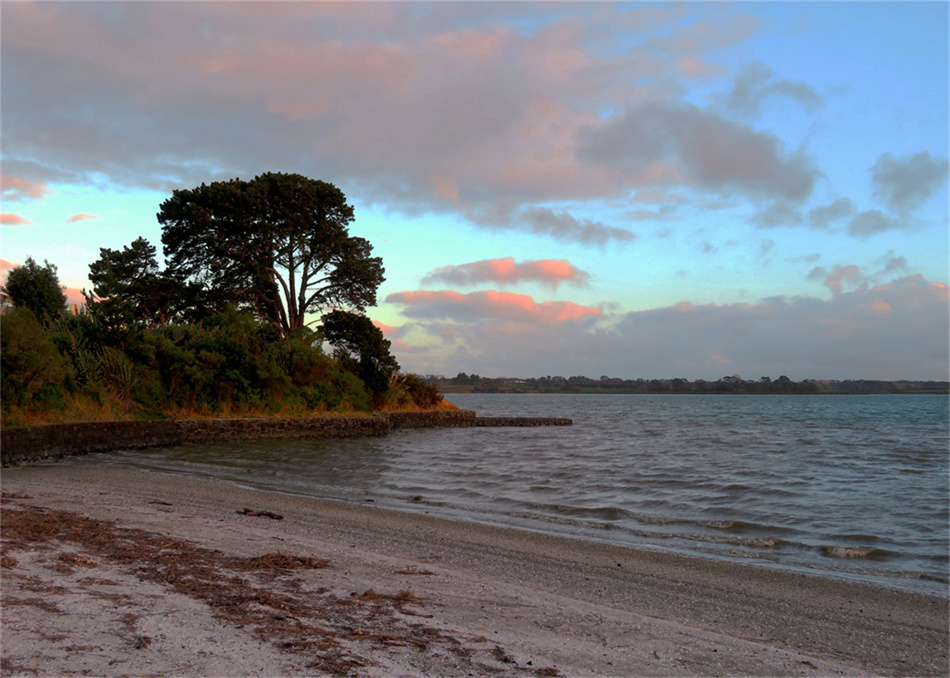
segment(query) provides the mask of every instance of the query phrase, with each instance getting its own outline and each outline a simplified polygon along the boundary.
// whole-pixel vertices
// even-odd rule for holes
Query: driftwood
[[[261,516],[268,517],[275,520],[282,520],[284,516],[267,511],[255,511],[248,508],[244,508],[243,510],[238,510],[236,513],[249,516]]]

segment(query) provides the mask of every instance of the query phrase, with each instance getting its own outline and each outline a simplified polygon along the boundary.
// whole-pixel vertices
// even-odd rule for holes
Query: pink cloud
[[[373,324],[382,332],[384,336],[390,336],[394,334],[397,330],[397,328],[390,326],[378,321],[372,320]]]
[[[590,316],[598,316],[603,313],[600,309],[564,301],[549,301],[538,303],[530,296],[492,290],[467,294],[446,290],[438,291],[409,291],[390,294],[385,302],[404,306],[403,315],[412,318],[449,318],[464,322],[474,322],[484,319],[508,320],[542,325],[561,324]]]
[[[67,302],[70,304],[75,304],[81,306],[85,304],[85,298],[81,289],[71,287],[63,287],[63,291],[67,298]]]
[[[590,274],[572,265],[566,260],[529,260],[518,263],[511,256],[477,261],[456,266],[443,266],[429,273],[422,279],[422,284],[446,283],[465,286],[486,283],[509,285],[521,282],[539,282],[554,289],[563,283],[567,283],[580,286],[588,284]]]
[[[0,185],[2,185],[2,193],[5,199],[10,200],[18,200],[26,198],[33,199],[40,199],[54,192],[46,187],[45,182],[35,182],[19,177],[9,176],[3,175],[0,179]]]
[[[67,219],[67,223],[75,223],[79,221],[90,219],[98,219],[98,216],[86,213],[78,213],[71,216]]]
[[[34,223],[14,213],[2,213],[0,216],[0,224],[9,225],[30,225]]]
[[[748,378],[786,374],[793,378],[945,379],[950,365],[950,349],[947,332],[950,291],[945,284],[930,282],[915,274],[875,286],[864,285],[824,299],[810,296],[769,298],[755,303],[719,305],[686,303],[624,314],[591,314],[579,322],[556,324],[530,320],[531,302],[448,292],[403,292],[387,300],[404,306],[406,340],[414,349],[396,356],[408,371],[450,374],[465,371],[490,376],[533,376],[558,373],[653,378],[673,377],[716,379],[723,376],[722,370]],[[519,313],[529,321],[514,321]]]
[[[766,139],[759,165],[739,177],[739,188],[754,182],[755,194],[782,194],[789,164],[775,153],[768,135],[745,128],[738,133],[710,113],[703,125],[668,124],[659,128],[686,157],[670,163],[662,153],[632,170],[584,150],[591,131],[612,126],[600,117],[603,110],[639,112],[645,102],[658,102],[661,120],[677,112],[669,83],[685,72],[697,75],[708,61],[708,51],[744,39],[756,26],[742,11],[705,16],[678,8],[571,5],[558,19],[524,35],[507,19],[549,12],[518,4],[489,12],[474,7],[434,6],[421,17],[401,3],[366,5],[305,3],[262,9],[247,3],[144,3],[131,5],[113,21],[74,2],[40,7],[17,3],[3,16],[11,26],[3,55],[22,68],[35,100],[67,96],[64,105],[90,109],[84,120],[53,118],[50,113],[23,120],[20,137],[46,139],[38,162],[83,176],[99,173],[119,183],[168,187],[165,177],[178,176],[181,184],[244,175],[289,154],[303,173],[334,171],[335,182],[359,199],[367,196],[400,209],[455,210],[481,227],[517,229],[587,244],[631,240],[632,233],[609,222],[585,221],[563,210],[569,200],[622,198],[638,188],[663,185],[695,192],[721,189],[737,172],[716,173],[734,155],[736,135],[753,145],[756,136]],[[511,205],[502,221],[479,217],[506,205]],[[687,140],[728,137],[693,150]],[[73,63],[68,76],[44,65],[59,62]],[[629,35],[661,37],[629,43]],[[774,178],[758,171],[769,162]]]

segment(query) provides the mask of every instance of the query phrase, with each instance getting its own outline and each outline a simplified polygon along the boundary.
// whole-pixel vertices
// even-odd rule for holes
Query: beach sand
[[[861,584],[379,509],[375,507],[271,493],[169,474],[98,468],[78,463],[12,468],[3,470],[2,675],[282,676],[287,675],[415,676],[498,675],[627,676],[654,675],[948,675],[948,600]]]

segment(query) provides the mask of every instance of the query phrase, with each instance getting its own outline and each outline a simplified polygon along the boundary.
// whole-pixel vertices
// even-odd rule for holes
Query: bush
[[[35,396],[42,391],[41,399],[44,403],[56,400],[50,389],[58,391],[61,400],[68,367],[50,339],[49,334],[30,310],[23,308],[14,310],[5,315],[0,323],[0,395],[5,407],[11,404],[22,407],[31,404]]]
[[[407,374],[402,376],[402,380],[404,387],[415,404],[420,407],[425,409],[434,407],[443,401],[443,395],[436,386],[426,381],[416,374]]]
[[[335,370],[331,376],[335,391],[331,407],[348,407],[355,410],[372,411],[371,397],[362,381],[355,375],[347,371],[339,371]]]
[[[393,381],[397,388],[359,378],[366,364],[345,353],[339,362],[322,353],[319,334],[302,329],[283,339],[273,328],[231,308],[198,324],[137,328],[128,332],[121,326],[104,333],[93,315],[64,316],[46,328],[27,309],[16,309],[2,319],[2,402],[5,421],[17,424],[51,421],[35,412],[66,412],[51,419],[59,420],[120,417],[162,416],[162,412],[252,412],[262,410],[297,415],[337,409],[370,411],[375,407],[430,407],[442,400],[437,390],[413,374]]]

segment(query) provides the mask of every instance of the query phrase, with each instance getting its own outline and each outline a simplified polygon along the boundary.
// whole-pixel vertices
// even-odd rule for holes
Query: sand
[[[862,584],[384,510],[375,507],[270,493],[168,474],[86,467],[79,463],[13,468],[3,470],[2,675],[288,676],[293,675],[407,676],[506,675],[614,676],[669,675],[948,675],[948,600]]]

